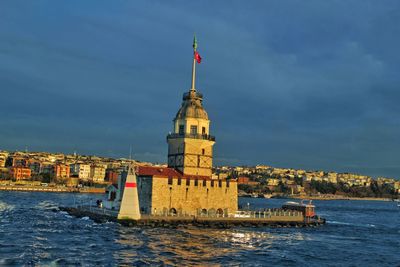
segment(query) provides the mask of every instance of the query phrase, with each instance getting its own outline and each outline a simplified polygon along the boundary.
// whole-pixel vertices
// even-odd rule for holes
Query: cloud
[[[12,149],[28,146],[38,150],[79,151],[86,153],[127,156],[131,144],[140,160],[165,161],[166,147],[165,136],[172,128],[172,119],[180,105],[182,93],[189,89],[191,70],[191,38],[196,31],[203,60],[198,67],[197,87],[205,94],[204,104],[212,121],[212,131],[217,137],[214,161],[218,164],[264,164],[311,169],[347,170],[374,175],[398,176],[400,169],[394,159],[399,148],[395,138],[399,135],[398,72],[400,64],[397,49],[399,41],[400,6],[397,1],[316,1],[253,1],[249,3],[234,0],[229,4],[212,1],[184,3],[177,1],[139,2],[114,1],[112,5],[103,1],[34,2],[4,1],[0,2],[0,92],[4,101],[0,106],[1,148]]]

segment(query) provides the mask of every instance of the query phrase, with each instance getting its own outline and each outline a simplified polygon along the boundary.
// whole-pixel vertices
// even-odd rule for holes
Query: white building
[[[107,165],[99,164],[94,164],[90,166],[90,179],[94,181],[92,182],[104,182],[106,171]]]
[[[74,163],[76,164],[71,164],[70,167],[71,174],[79,177],[79,179],[86,180],[87,180],[90,178],[91,170],[91,166],[88,164],[78,163]]]

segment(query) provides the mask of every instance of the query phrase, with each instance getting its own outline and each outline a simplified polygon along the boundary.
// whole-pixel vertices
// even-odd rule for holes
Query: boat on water
[[[282,209],[285,210],[298,211],[302,213],[306,221],[314,220],[318,220],[322,219],[320,217],[316,215],[315,210],[315,206],[316,205],[312,204],[312,200],[308,200],[306,203],[307,200],[301,200],[301,202],[289,201],[283,204]]]

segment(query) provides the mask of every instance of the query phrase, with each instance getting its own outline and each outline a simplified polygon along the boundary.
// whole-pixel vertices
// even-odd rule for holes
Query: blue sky
[[[2,0],[0,6],[0,149],[62,152],[66,153],[95,154],[114,157],[127,157],[131,145],[135,159],[165,163],[167,154],[166,134],[172,130],[172,120],[180,105],[182,94],[190,88],[193,32],[197,35],[203,62],[198,66],[197,87],[204,95],[204,104],[212,121],[211,131],[217,138],[214,161],[218,165],[268,164],[273,166],[355,172],[375,176],[400,176],[400,106],[399,77],[400,61],[400,3],[396,1],[319,1],[117,1],[32,1]]]

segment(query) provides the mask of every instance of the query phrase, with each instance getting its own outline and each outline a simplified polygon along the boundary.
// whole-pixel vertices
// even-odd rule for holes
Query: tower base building
[[[221,216],[230,214],[236,212],[237,208],[237,183],[228,181],[216,180],[212,180],[208,177],[192,176],[185,176],[171,168],[163,168],[143,166],[138,168],[138,187],[140,208],[141,214],[166,215],[175,215],[217,215]]]

